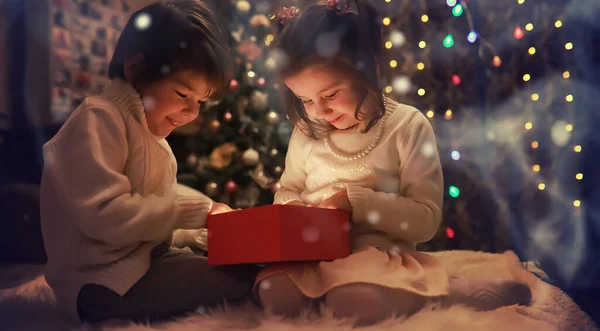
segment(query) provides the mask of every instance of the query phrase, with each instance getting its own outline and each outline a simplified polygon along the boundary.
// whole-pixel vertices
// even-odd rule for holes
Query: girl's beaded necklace
[[[386,97],[383,98],[384,104],[384,108],[385,114],[380,120],[378,124],[376,135],[371,143],[367,148],[360,152],[352,155],[348,155],[343,153],[338,152],[336,147],[333,145],[328,136],[324,138],[324,143],[331,153],[333,155],[339,159],[346,161],[350,161],[359,159],[364,157],[370,153],[377,145],[380,141],[385,123],[390,114],[387,110],[387,104]]]

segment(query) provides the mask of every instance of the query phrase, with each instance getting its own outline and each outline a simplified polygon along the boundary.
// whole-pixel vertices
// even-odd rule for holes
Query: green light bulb
[[[454,42],[453,37],[449,34],[444,38],[443,43],[443,45],[447,48],[449,48],[453,46]]]
[[[460,195],[460,191],[458,187],[454,186],[450,186],[449,189],[449,195],[454,198],[456,198]]]
[[[461,16],[464,10],[463,11],[463,6],[460,4],[458,4],[452,8],[452,14],[456,17],[457,17]]]

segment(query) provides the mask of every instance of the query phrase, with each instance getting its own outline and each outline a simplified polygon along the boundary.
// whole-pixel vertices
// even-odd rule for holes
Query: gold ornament
[[[274,169],[274,173],[278,176],[280,176],[282,174],[283,170],[284,169],[280,166],[276,166]]]
[[[248,148],[242,155],[242,159],[245,165],[250,166],[254,166],[258,164],[260,156],[258,152],[254,149],[252,148]]]
[[[225,143],[216,148],[211,152],[210,159],[210,163],[212,167],[218,170],[221,170],[230,165],[234,158],[237,153],[239,152],[235,144],[231,143]]]
[[[269,178],[270,177],[265,176],[264,170],[264,166],[261,162],[255,169],[249,171],[248,173],[253,180],[263,189],[269,189],[273,183],[273,179]]]
[[[217,120],[216,119],[210,122],[209,128],[211,132],[216,133],[219,129],[221,125],[221,123]]]
[[[215,197],[219,192],[219,188],[217,183],[213,182],[209,182],[208,184],[207,182],[205,189],[205,193],[210,197]]]
[[[277,123],[279,119],[279,115],[274,111],[272,110],[268,112],[266,118],[268,123],[273,125]]]

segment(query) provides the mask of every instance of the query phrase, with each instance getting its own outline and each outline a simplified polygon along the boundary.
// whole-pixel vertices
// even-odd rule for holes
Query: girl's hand
[[[348,190],[344,189],[325,200],[320,203],[319,207],[322,208],[335,209],[339,209],[347,211],[348,213],[352,213],[352,207],[348,198],[347,191]]]
[[[234,210],[226,204],[222,203],[214,202],[213,203],[211,210],[209,211],[209,215],[213,215],[230,212]]]

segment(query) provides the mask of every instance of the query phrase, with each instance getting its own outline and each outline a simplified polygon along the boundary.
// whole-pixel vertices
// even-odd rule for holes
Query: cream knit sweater
[[[333,155],[322,140],[315,140],[295,129],[291,138],[286,158],[285,170],[280,180],[281,187],[275,195],[275,203],[284,204],[296,200],[307,204],[318,205],[322,201],[340,190],[347,189],[349,200],[353,209],[352,220],[351,243],[353,250],[369,245],[389,249],[395,246],[414,250],[416,243],[428,241],[434,236],[440,226],[443,197],[443,177],[433,130],[427,119],[416,109],[386,98],[387,118],[379,144],[366,157],[353,161],[344,161]],[[366,133],[351,131],[337,131],[331,134],[330,141],[338,153],[355,154],[361,152],[372,143],[377,131],[377,125]]]
[[[136,91],[124,81],[114,80],[102,96],[87,98],[74,112],[56,135],[44,147],[44,167],[41,186],[41,213],[42,231],[48,258],[45,278],[55,292],[59,303],[68,313],[76,314],[76,301],[79,290],[85,283],[95,283],[108,287],[123,296],[149,269],[152,249],[160,243],[171,242],[174,229],[190,220],[205,220],[213,202],[203,195],[194,197],[178,195],[176,191],[177,164],[167,141],[154,136],[148,128],[142,102]]]

